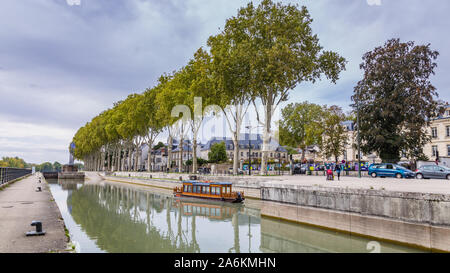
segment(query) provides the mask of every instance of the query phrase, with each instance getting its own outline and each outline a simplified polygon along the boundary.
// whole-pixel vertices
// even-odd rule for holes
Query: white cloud
[[[66,0],[67,4],[70,6],[79,5],[77,6],[81,5],[81,0]]]
[[[366,0],[368,5],[372,6],[375,5],[380,6],[382,4],[381,1],[382,0]]]
[[[0,115],[0,146],[0,157],[9,156],[11,157],[18,156],[24,159],[28,162],[39,163],[48,160],[57,160],[61,162],[64,162],[68,160],[68,146],[75,132],[75,129],[64,129],[57,126],[52,126],[33,123],[19,122],[11,122],[6,116]]]

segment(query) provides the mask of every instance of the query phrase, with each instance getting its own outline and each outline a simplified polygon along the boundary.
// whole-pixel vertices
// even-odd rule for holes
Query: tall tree
[[[164,127],[164,118],[161,118],[161,113],[157,113],[158,106],[156,102],[156,98],[159,92],[161,92],[162,88],[160,85],[152,89],[148,89],[144,92],[142,100],[139,103],[140,107],[142,107],[143,115],[145,115],[145,121],[146,133],[145,137],[147,144],[148,148],[147,161],[147,170],[152,172],[152,159],[151,154],[154,143],[159,134],[163,131]]]
[[[241,43],[250,56],[244,60],[249,62],[250,70],[250,81],[252,92],[253,104],[261,103],[264,107],[263,113],[257,113],[258,120],[263,127],[263,154],[261,164],[262,173],[267,173],[266,167],[271,131],[272,117],[278,105],[288,99],[289,91],[296,87],[301,82],[315,82],[323,74],[333,82],[337,82],[339,73],[345,69],[345,59],[334,52],[322,50],[317,36],[313,34],[310,25],[312,20],[305,6],[300,8],[296,5],[278,3],[274,3],[270,0],[263,0],[258,7],[254,7],[253,3],[249,3],[246,7],[239,10],[237,16],[232,18],[227,21],[225,28],[232,40]]]
[[[217,91],[217,102],[223,110],[233,141],[233,175],[238,174],[239,163],[240,159],[239,139],[243,120],[251,103],[250,72],[250,63],[249,56],[244,42],[239,40],[239,36],[233,35],[233,29],[229,27],[216,36],[211,36],[208,40],[208,44],[211,48],[213,71],[215,82],[215,88]]]
[[[321,145],[322,135],[323,131],[322,120],[324,113],[322,106],[312,103],[307,102],[300,103],[291,103],[281,110],[281,118],[279,126],[279,132],[280,144],[300,148],[302,151],[302,161],[304,160],[306,148],[311,145]]]
[[[435,87],[431,84],[430,77],[437,65],[435,61],[440,53],[431,49],[429,45],[416,45],[412,41],[403,43],[398,39],[391,39],[386,42],[384,46],[377,48],[363,55],[363,62],[359,67],[364,70],[364,78],[356,85],[352,99],[355,103],[353,105],[355,112],[359,107],[361,148],[364,153],[377,152],[382,160],[386,162],[398,162],[402,150],[406,151],[409,157],[418,157],[421,153],[419,148],[429,141],[426,128],[431,120],[443,112],[442,101],[438,100],[438,94]]]
[[[226,152],[226,147],[225,142],[219,142],[221,143],[216,143],[211,146],[211,149],[209,153],[208,154],[208,161],[212,163],[220,163],[225,162],[228,160]]]
[[[324,106],[324,114],[322,126],[323,130],[321,145],[321,151],[323,155],[327,158],[333,156],[336,163],[337,163],[339,156],[343,154],[348,143],[348,137],[347,132],[343,124],[344,121],[346,121],[346,116],[340,107],[334,105],[328,108]]]

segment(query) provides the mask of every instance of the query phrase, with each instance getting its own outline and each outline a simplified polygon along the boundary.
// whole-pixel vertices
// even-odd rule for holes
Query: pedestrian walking
[[[336,165],[336,171],[338,179],[338,182],[340,180],[341,166],[340,165]]]

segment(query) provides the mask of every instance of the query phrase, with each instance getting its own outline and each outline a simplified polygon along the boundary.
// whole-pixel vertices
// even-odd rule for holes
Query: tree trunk
[[[106,153],[107,159],[107,170],[108,172],[111,171],[111,159],[113,159],[113,155],[111,158],[111,154],[108,150]]]
[[[195,135],[194,134],[193,143],[193,147],[192,151],[193,149],[192,166],[193,166],[192,173],[197,173],[197,142]]]
[[[147,168],[148,172],[152,172],[153,171],[153,167],[151,163],[152,163],[152,157],[151,155],[153,143],[149,142],[147,143],[148,147],[147,164]]]
[[[122,154],[122,148],[120,147],[119,146],[116,150],[116,165],[115,170],[118,171],[122,170],[123,168]]]
[[[265,118],[263,134],[263,149],[261,161],[261,169],[260,174],[267,174],[267,161],[269,145],[271,128],[272,108],[272,102],[270,99],[265,106]]]
[[[134,158],[134,162],[133,167],[134,171],[137,171],[138,170],[138,166],[139,152],[139,148],[137,144],[135,148]]]
[[[180,155],[179,162],[179,170],[180,174],[182,172],[183,164],[183,144],[184,140],[182,136],[181,138],[179,148]]]
[[[171,166],[172,158],[172,154],[173,140],[172,136],[169,136],[168,151],[167,165],[167,169],[170,170]]]
[[[127,163],[127,171],[131,171],[131,163],[132,151],[131,147],[128,147]]]
[[[238,133],[239,132],[235,132],[234,135],[233,143],[234,145],[233,164],[233,174],[236,175],[238,174],[239,162],[240,158],[239,149]]]

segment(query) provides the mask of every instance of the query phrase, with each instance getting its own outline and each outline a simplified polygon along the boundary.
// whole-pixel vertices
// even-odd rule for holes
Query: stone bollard
[[[35,226],[36,228],[36,230],[34,231],[30,231],[26,233],[26,236],[38,236],[45,235],[46,232],[42,230],[42,222],[38,221],[32,221],[31,226]]]

